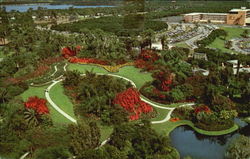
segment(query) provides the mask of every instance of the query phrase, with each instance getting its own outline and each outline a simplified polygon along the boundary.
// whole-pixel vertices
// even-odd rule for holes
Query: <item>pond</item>
[[[25,4],[9,5],[0,5],[2,7],[6,7],[6,11],[9,12],[12,10],[15,10],[21,12],[25,12],[30,8],[34,9],[32,10],[37,10],[39,6],[40,7],[41,7],[49,9],[67,9],[71,7],[76,8],[89,8],[106,7],[113,7],[115,6],[103,5],[88,5],[82,6],[66,4],[52,5],[45,3],[38,3],[36,4]]]
[[[223,159],[227,146],[233,139],[241,134],[250,137],[250,124],[243,122],[236,118],[235,122],[242,127],[237,131],[230,134],[219,136],[208,136],[197,133],[191,128],[187,126],[182,126],[178,127],[171,132],[170,135],[171,141],[173,146],[177,149],[180,154],[181,158],[183,158],[189,156],[193,158],[191,159]]]

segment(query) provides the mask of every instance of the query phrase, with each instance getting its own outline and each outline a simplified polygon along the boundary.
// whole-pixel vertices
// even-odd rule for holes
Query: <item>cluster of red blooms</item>
[[[148,113],[153,111],[153,108],[148,104],[144,102],[140,99],[140,94],[137,90],[133,88],[130,88],[122,92],[117,94],[116,97],[113,102],[115,104],[117,104],[121,106],[129,112],[133,114],[131,115],[130,116],[130,120],[135,120],[139,119],[141,114],[144,113]]]
[[[210,108],[208,106],[202,105],[204,106],[199,106],[195,108],[194,113],[196,114],[200,112],[204,112],[209,113],[211,112]]]
[[[157,79],[159,79],[161,82],[161,89],[164,91],[170,91],[170,86],[172,83],[173,79],[173,75],[171,73],[167,72],[160,72],[156,75]]]
[[[70,59],[69,57],[69,62],[74,63],[78,63],[83,64],[87,63],[98,64],[105,65],[108,63],[104,61],[91,58],[83,58],[71,57]]]
[[[171,118],[170,121],[172,122],[176,122],[180,120],[177,116],[176,118]]]
[[[159,57],[159,56],[151,50],[142,50],[139,56],[138,55],[138,59],[135,62],[135,66],[138,68],[143,68],[147,70],[147,71],[154,70],[155,68],[153,63],[160,58]]]
[[[142,50],[139,56],[139,59],[143,59],[145,61],[150,61],[154,62],[159,59],[159,56],[151,50]]]
[[[38,114],[48,114],[49,112],[48,108],[46,104],[47,101],[45,99],[39,98],[36,96],[32,97],[29,97],[28,101],[24,103],[24,104],[26,108],[35,110]]]
[[[64,58],[68,58],[72,56],[75,56],[76,54],[76,50],[72,50],[70,47],[66,47],[62,49],[62,55]]]
[[[67,59],[68,59],[69,62],[73,63],[77,63],[84,64],[89,63],[96,64],[105,65],[108,63],[104,61],[91,58],[81,58],[75,57],[77,53],[77,52],[81,50],[81,46],[76,46],[76,48],[74,49],[72,49],[68,47],[63,48],[62,51],[62,56]]]

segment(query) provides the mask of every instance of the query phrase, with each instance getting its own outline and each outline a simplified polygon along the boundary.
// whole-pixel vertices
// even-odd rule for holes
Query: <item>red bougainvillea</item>
[[[170,121],[172,122],[176,122],[180,120],[177,116],[176,118],[171,118]]]
[[[169,92],[171,88],[170,87],[171,83],[172,85],[173,78],[173,74],[169,73],[171,72],[165,71],[164,72],[162,71],[158,73],[155,75],[155,79],[156,78],[161,81],[161,86],[159,87],[162,87],[158,89],[160,89],[167,92],[168,90]]]
[[[90,63],[97,64],[106,65],[107,63],[107,62],[100,60],[89,58],[83,58],[71,57],[70,59],[69,57],[69,62],[74,63],[83,63],[81,64]]]
[[[77,52],[81,50],[83,48],[80,46],[76,46],[75,49],[72,49],[68,47],[63,48],[62,51],[62,56],[67,59],[68,59],[69,62],[74,63],[84,64],[88,63],[97,64],[103,65],[107,65],[107,62],[105,61],[100,60],[92,58],[80,58],[76,57]]]
[[[35,110],[38,114],[48,114],[49,112],[49,110],[46,104],[48,102],[45,99],[39,98],[36,96],[32,97],[29,97],[28,101],[24,103],[24,105],[26,108]]]
[[[153,70],[155,69],[154,62],[159,59],[159,57],[154,51],[150,50],[142,50],[140,54],[137,59],[136,61],[135,59],[135,66],[138,68],[142,68],[147,70],[148,71]]]
[[[70,56],[75,56],[76,54],[76,50],[73,50],[68,47],[66,47],[62,49],[62,56],[65,58],[72,57]]]
[[[130,115],[130,120],[136,120],[140,118],[141,113],[148,113],[153,111],[153,108],[148,104],[144,102],[140,99],[140,94],[137,90],[133,88],[130,88],[116,95],[116,97],[113,102],[115,104],[117,104],[121,106],[133,115]]]
[[[210,108],[208,106],[202,105],[204,106],[199,106],[195,108],[194,113],[196,114],[200,112],[204,112],[209,113],[211,112]]]
[[[153,62],[159,59],[159,57],[154,51],[150,50],[142,50],[139,56],[139,59],[143,59],[145,61],[152,61]]]

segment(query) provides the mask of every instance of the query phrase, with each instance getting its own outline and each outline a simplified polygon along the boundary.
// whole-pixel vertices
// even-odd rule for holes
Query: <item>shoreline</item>
[[[169,136],[170,133],[176,128],[180,126],[187,126],[191,127],[194,131],[200,134],[210,136],[216,136],[225,135],[233,132],[239,129],[239,126],[236,124],[232,125],[234,126],[228,129],[217,131],[209,131],[205,130],[195,127],[193,123],[191,121],[185,120],[180,120],[182,121],[177,121],[173,127],[171,127],[171,129],[168,133],[167,135]]]

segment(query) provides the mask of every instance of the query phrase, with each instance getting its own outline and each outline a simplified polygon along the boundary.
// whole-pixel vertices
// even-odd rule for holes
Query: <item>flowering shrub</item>
[[[69,62],[74,63],[87,64],[85,63],[99,64],[103,65],[108,64],[104,61],[91,58],[83,58],[71,57],[70,59],[69,57]]]
[[[150,61],[154,62],[159,59],[159,57],[156,53],[151,50],[142,50],[139,56],[139,59],[141,59],[145,61]]]
[[[197,114],[200,112],[212,113],[211,112],[211,111],[209,107],[204,105],[203,106],[199,106],[195,108],[194,113]]]
[[[153,70],[155,69],[154,62],[159,59],[159,56],[151,50],[142,50],[136,61],[135,59],[135,65],[137,68],[141,68],[146,70],[149,71]]]
[[[76,50],[73,50],[68,47],[66,47],[62,49],[62,56],[65,58],[72,57],[70,56],[75,56],[76,54]]]
[[[176,118],[171,118],[170,121],[172,122],[176,122],[180,120],[178,117],[174,117]]]
[[[141,113],[148,113],[153,111],[153,108],[148,104],[144,102],[140,99],[140,94],[137,90],[133,88],[130,88],[116,95],[116,97],[113,102],[115,104],[117,104],[121,106],[133,115],[130,115],[130,120],[136,120],[140,118]]]
[[[35,110],[38,114],[48,114],[49,112],[47,105],[46,106],[47,101],[45,99],[39,98],[36,96],[32,97],[29,97],[28,101],[24,103],[24,105],[26,108]]]
[[[171,88],[170,87],[171,83],[172,85],[173,78],[173,74],[172,74],[168,71],[162,71],[160,72],[159,72],[154,75],[156,79],[159,79],[157,80],[161,81],[161,85],[159,86],[160,88],[158,89],[160,89],[167,92],[168,90],[169,92]]]

